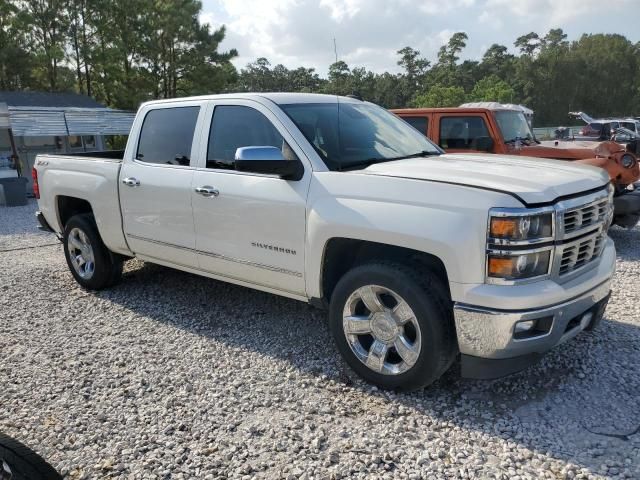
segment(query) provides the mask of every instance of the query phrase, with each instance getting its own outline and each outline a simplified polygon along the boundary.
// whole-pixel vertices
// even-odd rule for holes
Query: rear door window
[[[178,107],[153,109],[146,114],[142,127],[136,155],[136,159],[147,163],[186,166],[190,166],[191,152],[194,134],[200,107],[194,106]]]
[[[447,116],[440,119],[440,147],[447,149],[468,149],[472,150],[477,148],[477,142],[479,138],[484,138],[491,137],[483,117],[478,116]]]

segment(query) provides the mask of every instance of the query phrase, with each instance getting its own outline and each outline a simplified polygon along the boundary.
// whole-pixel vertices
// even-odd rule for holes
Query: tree
[[[452,35],[447,44],[441,47],[438,54],[438,63],[441,65],[452,67],[456,64],[459,59],[459,54],[466,46],[466,42],[468,38],[467,34],[463,32],[457,32]]]
[[[530,32],[517,38],[514,44],[520,51],[521,55],[525,55],[530,57],[535,55],[536,51],[541,47],[541,40],[538,35],[538,34],[534,32]]]
[[[338,95],[347,95],[353,93],[352,87],[350,83],[350,70],[348,66],[345,62],[340,60],[340,61],[335,62],[329,66],[328,79],[328,83],[326,84],[324,89],[326,93],[330,93]]]
[[[514,56],[508,53],[507,47],[499,44],[492,44],[484,54],[481,62],[482,70],[482,74],[485,76],[494,75],[504,80],[511,79],[513,78],[513,64]]]
[[[4,1],[0,1],[0,90],[18,90],[34,87],[32,71],[34,67],[34,60],[33,55],[26,50],[24,31],[21,27],[18,17],[19,11],[17,6],[11,3]]]
[[[508,83],[501,79],[496,75],[490,75],[477,82],[472,91],[469,97],[469,101],[493,101],[501,103],[510,103],[514,101],[515,93],[513,88]]]
[[[456,107],[465,102],[466,100],[466,95],[464,89],[458,86],[446,86],[437,84],[433,86],[425,93],[416,97],[412,104],[416,107]]]
[[[423,76],[426,72],[430,65],[429,61],[421,57],[419,51],[407,46],[397,52],[401,57],[397,64],[403,68],[405,74],[409,80],[413,81],[418,78]]]
[[[66,35],[69,24],[64,0],[20,0],[15,3],[19,10],[18,19],[22,24],[22,29],[27,41],[28,48],[35,58],[35,62],[39,68],[36,74],[42,77],[50,92],[69,87],[60,81],[59,75],[61,68],[60,66],[65,57]]]

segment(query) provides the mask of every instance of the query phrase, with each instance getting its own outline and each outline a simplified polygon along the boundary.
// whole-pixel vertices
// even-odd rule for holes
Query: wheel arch
[[[76,197],[63,195],[57,196],[55,201],[57,218],[61,231],[64,231],[65,226],[69,219],[75,215],[82,214],[93,214],[93,208],[90,202],[84,199]]]
[[[323,250],[320,277],[320,299],[314,299],[313,303],[326,307],[330,300],[334,289],[337,283],[346,272],[355,267],[373,260],[381,260],[394,261],[412,267],[424,268],[432,272],[441,280],[450,298],[449,279],[444,262],[435,255],[425,252],[404,247],[365,240],[341,237],[333,237],[327,241]]]

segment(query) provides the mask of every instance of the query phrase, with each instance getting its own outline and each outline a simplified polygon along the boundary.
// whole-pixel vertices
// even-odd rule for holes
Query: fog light
[[[522,333],[527,332],[531,330],[535,327],[536,321],[534,320],[530,320],[526,321],[523,321],[516,323],[515,327],[514,332],[516,335]]]

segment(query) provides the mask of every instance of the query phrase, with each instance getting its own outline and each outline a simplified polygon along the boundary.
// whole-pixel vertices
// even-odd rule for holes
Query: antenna
[[[336,64],[338,61],[337,46],[335,36],[333,39],[334,46],[335,62]]]

